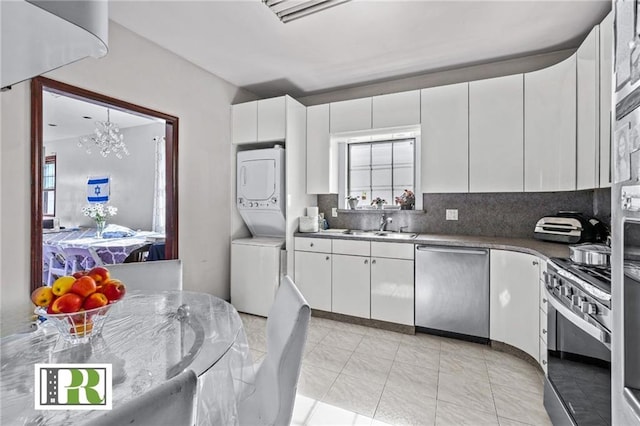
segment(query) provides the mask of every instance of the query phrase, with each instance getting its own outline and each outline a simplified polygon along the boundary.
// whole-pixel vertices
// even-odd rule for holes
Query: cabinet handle
[[[544,328],[542,331],[543,334],[546,334],[547,332],[546,328],[545,330]]]
[[[539,262],[534,260],[533,262],[532,260],[532,264],[535,266],[539,264]]]
[[[314,245],[314,243],[310,243],[310,247],[313,247]]]
[[[326,256],[326,260],[330,260],[330,256]]]
[[[364,264],[368,264],[368,260],[364,260]]]
[[[371,264],[372,262],[372,264],[376,264],[376,260],[374,260],[376,259],[372,260]]]
[[[546,304],[547,302],[548,304],[548,301],[545,297],[544,299],[543,297],[542,302]]]
[[[542,360],[542,364],[545,365],[547,365],[547,361],[546,360]]]

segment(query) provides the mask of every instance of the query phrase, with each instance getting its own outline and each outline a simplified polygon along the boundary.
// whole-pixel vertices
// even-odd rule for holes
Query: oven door
[[[545,386],[544,404],[554,425],[611,425],[611,367],[610,332],[603,327],[589,323],[561,302],[554,295],[549,295],[548,322],[548,380]]]

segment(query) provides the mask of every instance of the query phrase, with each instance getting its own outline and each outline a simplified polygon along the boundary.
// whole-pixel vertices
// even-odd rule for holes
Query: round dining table
[[[238,424],[237,404],[253,392],[253,364],[241,318],[233,306],[221,299],[208,294],[182,291],[154,292],[130,291],[121,301],[112,306],[100,336],[94,336],[86,343],[66,342],[46,320],[32,331],[7,336],[0,339],[0,425],[66,425],[85,424],[105,412],[98,410],[35,410],[35,364],[89,364],[106,363],[112,365],[112,406],[114,410],[186,370],[193,370],[198,377],[197,410],[197,424]]]

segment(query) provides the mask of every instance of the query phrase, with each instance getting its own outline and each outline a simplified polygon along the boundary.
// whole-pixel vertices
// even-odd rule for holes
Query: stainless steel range
[[[612,328],[611,301],[611,267],[582,265],[563,258],[553,258],[547,265],[547,271],[545,277],[549,306],[548,311],[548,375],[544,395],[544,404],[554,425],[611,425],[611,332]]]

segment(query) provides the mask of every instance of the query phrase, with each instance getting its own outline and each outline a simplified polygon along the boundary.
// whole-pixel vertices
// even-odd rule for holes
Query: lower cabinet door
[[[365,318],[370,318],[370,257],[358,256],[340,255],[334,254],[332,261],[332,312]]]
[[[330,312],[332,308],[331,285],[331,268],[332,270],[331,254],[323,253],[299,251],[295,251],[295,283],[309,304],[310,308]]]
[[[373,319],[414,326],[414,261],[397,259],[381,258],[372,258],[371,263],[371,318]]]

